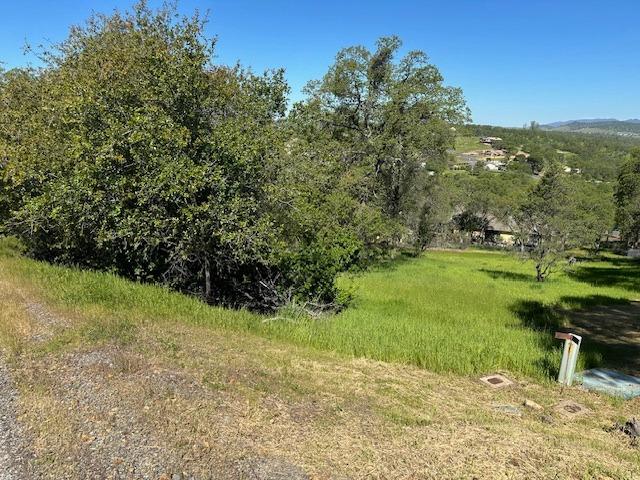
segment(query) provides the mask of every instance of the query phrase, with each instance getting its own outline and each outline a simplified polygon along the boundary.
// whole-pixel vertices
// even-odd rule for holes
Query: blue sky
[[[328,0],[315,2],[299,0],[180,0],[180,11],[190,13],[197,9],[210,12],[209,33],[219,37],[216,62],[231,63],[237,61],[258,71],[271,67],[285,67],[292,90],[292,100],[299,99],[302,86],[309,80],[322,76],[339,48],[355,44],[373,46],[378,36],[396,34],[403,39],[405,49],[423,49],[443,73],[448,84],[462,87],[476,123],[517,126],[533,120],[541,122],[592,117],[640,118],[640,0],[550,0],[366,1]],[[8,67],[25,65],[31,60],[21,55],[25,40],[34,44],[59,41],[66,37],[69,25],[80,23],[93,11],[106,12],[132,5],[132,0],[23,0],[15,2],[2,0],[0,4],[0,60]]]

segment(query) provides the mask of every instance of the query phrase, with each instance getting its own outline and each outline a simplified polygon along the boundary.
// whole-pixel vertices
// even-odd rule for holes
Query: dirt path
[[[0,480],[19,480],[33,478],[32,474],[28,476],[27,460],[24,447],[25,443],[22,429],[17,420],[16,415],[16,405],[17,393],[14,387],[9,373],[2,359],[0,357]]]

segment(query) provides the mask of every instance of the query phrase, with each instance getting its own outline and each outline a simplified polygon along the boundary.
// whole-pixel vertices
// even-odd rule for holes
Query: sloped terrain
[[[543,128],[552,130],[569,132],[601,134],[640,137],[640,120],[636,119],[631,119],[623,121],[612,119],[593,119],[589,120],[576,120],[564,122],[557,122],[553,124],[544,125]]]
[[[610,426],[637,413],[638,401],[622,402],[577,389],[562,390],[552,383],[538,383],[506,371],[517,384],[497,391],[481,384],[476,376],[437,374],[415,367],[324,353],[264,338],[249,332],[209,325],[195,325],[165,318],[166,304],[148,305],[128,318],[98,300],[78,302],[75,309],[50,300],[37,284],[21,276],[21,259],[0,259],[0,336],[13,387],[16,425],[22,430],[26,448],[22,451],[30,477],[11,476],[6,478],[235,478],[260,479],[345,478],[633,478],[640,474],[637,450],[622,433],[609,431]],[[583,403],[591,413],[572,419],[554,410],[554,404],[569,399]],[[542,411],[521,406],[526,398],[544,407]],[[96,276],[92,281],[101,282],[108,277]],[[169,294],[167,302],[179,302]]]

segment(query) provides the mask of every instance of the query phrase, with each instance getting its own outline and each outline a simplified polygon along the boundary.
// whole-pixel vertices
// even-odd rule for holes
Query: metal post
[[[582,337],[574,334],[571,342],[569,355],[567,377],[567,385],[569,386],[572,384],[574,376],[577,363],[578,356],[581,343]]]
[[[576,366],[580,345],[582,340],[581,336],[570,333],[556,332],[555,337],[557,339],[562,339],[565,341],[562,359],[558,378],[558,382],[568,386],[572,384]]]
[[[566,383],[567,366],[569,355],[569,350],[571,342],[565,339],[564,344],[564,348],[560,368],[558,379],[558,383]],[[557,335],[556,333],[556,338],[558,338]]]

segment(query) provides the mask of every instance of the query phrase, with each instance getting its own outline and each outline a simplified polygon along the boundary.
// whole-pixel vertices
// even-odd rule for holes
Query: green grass
[[[455,142],[455,151],[460,153],[475,150],[485,149],[490,148],[480,142],[479,137],[475,136],[457,136]]]
[[[251,313],[207,306],[194,299],[159,287],[132,283],[113,275],[56,267],[40,262],[0,255],[0,269],[34,287],[51,305],[96,318],[96,327],[85,329],[88,340],[132,335],[127,323],[173,320],[251,332],[305,346],[334,351],[345,355],[412,364],[434,371],[473,374],[502,370],[540,379],[548,379],[553,376],[560,357],[560,342],[553,340],[553,331],[564,322],[557,308],[578,308],[591,305],[624,302],[639,296],[640,276],[636,266],[621,258],[582,263],[573,273],[558,273],[543,285],[534,281],[532,266],[508,254],[478,251],[458,252],[433,251],[417,259],[399,261],[358,276],[341,278],[341,287],[354,290],[354,304],[338,315],[318,320],[271,320]],[[582,364],[597,365],[603,361],[601,352],[590,351],[586,341]]]
[[[578,308],[591,305],[625,302],[638,296],[638,270],[630,277],[626,262],[616,265],[610,261],[585,263],[570,274],[559,273],[543,285],[534,281],[532,265],[505,254],[475,251],[463,252],[431,252],[416,261],[407,261],[395,268],[375,271],[352,281],[357,289],[355,304],[330,325],[330,333],[322,340],[314,339],[325,347],[380,359],[412,363],[436,371],[470,374],[502,369],[544,379],[554,375],[560,358],[559,343],[553,339],[553,331],[564,324],[559,308]],[[587,344],[582,363],[597,364],[600,359],[590,354]]]
[[[640,275],[622,259],[585,263],[569,274],[559,273],[544,284],[535,283],[533,265],[521,261],[513,256],[500,253],[471,251],[467,252],[430,252],[416,260],[409,260],[350,279],[343,279],[342,284],[355,289],[355,299],[352,306],[332,320],[310,324],[284,325],[281,337],[317,347],[375,359],[415,364],[433,371],[472,374],[504,370],[545,380],[554,376],[560,360],[560,342],[553,339],[553,332],[563,324],[563,318],[559,310],[585,307],[590,305],[623,303],[638,296]],[[586,341],[580,365],[594,366],[603,363],[602,352],[590,348]]]

